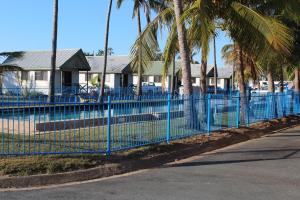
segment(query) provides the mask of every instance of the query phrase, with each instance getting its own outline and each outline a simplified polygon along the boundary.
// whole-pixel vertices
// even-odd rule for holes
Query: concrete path
[[[281,133],[250,141],[227,148],[202,156],[192,158],[183,162],[177,163],[172,166],[165,166],[161,168],[146,170],[131,174],[118,177],[71,185],[23,191],[0,192],[0,200],[24,199],[35,200],[61,199],[68,200],[117,200],[121,199],[136,200],[193,200],[191,199],[215,200],[300,200],[300,126]]]

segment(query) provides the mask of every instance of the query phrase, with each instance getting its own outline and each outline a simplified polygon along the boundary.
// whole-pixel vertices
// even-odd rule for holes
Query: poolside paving
[[[31,199],[29,200],[42,199],[46,200],[55,199],[76,199],[80,200],[85,199],[114,199],[112,200],[125,199],[131,200],[156,199],[170,200],[176,199],[181,200],[185,199],[226,200],[280,200],[285,199],[290,200],[299,199],[300,195],[300,126],[276,134],[253,140],[226,148],[206,155],[202,155],[189,159],[184,162],[179,162],[159,168],[146,170],[129,175],[73,185],[55,187],[24,191],[0,192],[0,199],[10,200],[11,199]]]

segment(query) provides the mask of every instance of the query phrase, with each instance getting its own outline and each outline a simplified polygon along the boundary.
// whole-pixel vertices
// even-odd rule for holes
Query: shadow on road
[[[193,161],[184,163],[174,164],[166,167],[182,167],[197,166],[214,165],[225,164],[242,163],[251,162],[264,161],[268,161],[288,159],[300,159],[300,155],[299,157],[294,155],[300,152],[300,148],[294,146],[289,146],[277,147],[279,146],[271,147],[261,147],[263,148],[258,147],[242,148],[244,150],[231,150],[209,154],[197,161]],[[284,134],[280,135],[267,136],[270,137],[278,138],[291,137],[300,137],[300,134],[296,135],[290,134]],[[287,132],[291,134],[291,131]]]

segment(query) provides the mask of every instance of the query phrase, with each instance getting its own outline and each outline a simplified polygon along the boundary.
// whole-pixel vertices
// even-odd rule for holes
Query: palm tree
[[[188,95],[192,95],[193,91],[191,77],[190,55],[189,48],[187,43],[187,39],[186,32],[183,22],[182,23],[181,18],[183,14],[183,4],[181,0],[173,0],[174,5],[175,17],[176,21],[178,38],[179,48],[181,58],[182,72],[182,78],[184,90],[184,94],[190,96]]]
[[[216,1],[214,3],[206,5],[210,7],[208,15],[216,16],[222,21],[224,29],[228,32],[229,36],[238,44],[240,54],[239,81],[240,92],[243,97],[246,94],[244,77],[244,66],[243,53],[245,50],[248,54],[252,54],[257,60],[265,58],[270,50],[286,54],[290,52],[291,43],[292,43],[290,30],[279,21],[266,15],[263,15],[255,9],[259,3],[255,3],[256,7],[245,0],[242,4],[238,1]],[[190,9],[187,10],[187,16],[194,16],[203,6],[203,1],[197,0]]]
[[[142,32],[141,18],[140,9],[143,8],[145,12],[146,19],[148,24],[151,22],[151,10],[155,10],[155,11],[159,10],[162,5],[163,5],[163,1],[159,0],[133,0],[134,5],[133,8],[133,17],[137,17],[138,31],[138,38],[141,38]],[[136,68],[138,74],[137,89],[136,95],[141,97],[142,93],[142,76],[144,68],[143,69],[143,64],[146,64],[145,63],[142,57],[144,56],[143,45],[141,40],[137,40],[136,43],[132,49],[132,54],[137,53],[136,58],[138,58],[134,61],[133,68]],[[117,0],[117,6],[119,9],[124,1],[125,0]],[[156,48],[155,51],[157,50]]]
[[[53,26],[52,41],[52,45],[51,64],[51,70],[49,86],[50,90],[49,89],[48,101],[50,102],[54,102],[55,98],[54,96],[55,94],[55,81],[56,63],[57,44],[58,20],[58,0],[53,0]]]
[[[104,55],[104,63],[102,73],[101,86],[99,96],[99,102],[102,102],[104,94],[105,83],[106,73],[107,64],[108,50],[108,45],[109,33],[110,19],[112,7],[113,0],[109,0],[108,10],[107,15],[106,27],[105,36]]]

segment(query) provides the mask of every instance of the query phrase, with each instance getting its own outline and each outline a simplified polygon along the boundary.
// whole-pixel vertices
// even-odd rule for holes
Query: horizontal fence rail
[[[4,156],[11,155],[65,154],[79,154],[102,153],[110,154],[112,152],[165,142],[200,134],[208,134],[213,131],[249,125],[258,122],[300,113],[300,95],[294,92],[276,93],[262,95],[254,94],[244,97],[235,92],[231,94],[215,94],[184,96],[173,96],[169,94],[153,95],[145,95],[137,98],[133,95],[125,96],[107,96],[100,103],[92,96],[55,96],[54,102],[48,102],[47,96],[43,95],[28,96],[20,95],[0,95],[0,155]]]

